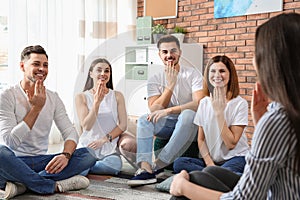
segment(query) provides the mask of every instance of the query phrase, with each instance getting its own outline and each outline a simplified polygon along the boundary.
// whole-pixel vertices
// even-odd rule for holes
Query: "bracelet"
[[[62,152],[61,155],[63,155],[68,159],[72,158],[71,157],[71,154],[67,152]]]

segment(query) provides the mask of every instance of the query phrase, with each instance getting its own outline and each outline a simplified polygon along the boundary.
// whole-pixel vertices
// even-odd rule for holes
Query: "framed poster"
[[[214,17],[216,18],[220,18],[238,16],[254,14],[273,12],[282,11],[283,9],[283,0],[272,0],[272,2],[269,0],[214,0]]]
[[[178,0],[145,0],[144,3],[144,16],[152,16],[152,17],[154,20],[159,19],[177,18],[178,8]]]

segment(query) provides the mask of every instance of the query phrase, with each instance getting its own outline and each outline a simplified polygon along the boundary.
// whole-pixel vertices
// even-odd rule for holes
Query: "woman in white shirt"
[[[97,174],[111,174],[115,175],[119,173],[122,167],[122,161],[118,153],[116,153],[117,145],[119,137],[127,128],[127,116],[124,98],[121,92],[113,90],[112,73],[111,64],[106,59],[100,58],[93,61],[90,68],[84,91],[76,96],[76,105],[77,113],[82,131],[79,141],[78,146],[89,147],[95,150],[95,153],[98,159],[96,163],[89,171],[90,173]]]
[[[193,122],[198,126],[198,145],[201,158],[194,158],[182,157],[175,160],[173,167],[176,174],[183,170],[190,172],[196,170],[201,170],[207,166],[213,166],[215,165],[223,167],[238,174],[243,173],[245,162],[245,156],[248,151],[249,147],[247,142],[247,138],[245,134],[245,128],[248,124],[248,105],[246,100],[239,96],[239,86],[237,74],[233,62],[227,56],[223,55],[224,56],[215,56],[209,61],[206,67],[204,77],[203,90],[206,96],[201,100]]]

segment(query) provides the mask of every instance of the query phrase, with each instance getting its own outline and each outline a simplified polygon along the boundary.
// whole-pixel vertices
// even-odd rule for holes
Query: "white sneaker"
[[[60,192],[64,192],[72,190],[75,190],[84,189],[88,187],[90,182],[89,183],[89,179],[85,177],[80,175],[77,175],[70,178],[64,180],[58,181],[57,180],[57,185]]]
[[[21,194],[23,194],[26,190],[26,189],[25,185],[21,184],[22,183],[17,183],[7,182],[6,185],[5,190],[4,199],[9,199]]]

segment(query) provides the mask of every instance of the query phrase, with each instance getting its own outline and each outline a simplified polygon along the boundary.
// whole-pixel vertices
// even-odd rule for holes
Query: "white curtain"
[[[73,110],[73,99],[74,91],[80,90],[86,77],[80,77],[80,73],[85,73],[92,59],[99,56],[107,58],[112,62],[124,52],[124,47],[127,43],[134,42],[134,36],[136,13],[136,0],[9,0],[9,67],[9,84],[14,84],[20,81],[22,74],[19,69],[20,53],[26,46],[40,44],[46,49],[49,57],[49,74],[46,81],[47,88],[57,91],[64,102],[69,113],[72,114]],[[126,40],[122,37],[126,34]]]
[[[124,55],[125,46],[135,44],[135,25],[137,4],[136,0],[81,0],[81,5],[80,20],[80,52],[78,56],[79,64],[79,72],[76,83],[76,88],[74,92],[75,94],[82,91],[87,75],[90,64],[95,58],[102,57],[106,58],[111,62],[113,70],[113,80],[114,84],[119,90],[124,91],[124,84],[120,83],[123,79],[125,74],[124,65],[125,60]],[[99,7],[96,11],[95,6]]]
[[[124,62],[123,57],[125,46],[134,43],[135,33],[135,24],[137,4],[136,0],[9,0],[9,48],[8,52],[9,80],[9,84],[15,84],[22,78],[22,74],[19,68],[20,55],[22,50],[29,45],[34,45],[38,44],[44,47],[49,57],[49,73],[46,82],[46,87],[57,92],[64,102],[68,113],[71,118],[74,118],[74,104],[73,106],[74,95],[82,90],[87,75],[87,71],[92,60],[98,57],[105,57],[113,64],[114,80],[115,85],[123,85],[119,83],[124,75]],[[121,87],[120,90],[125,89]]]

